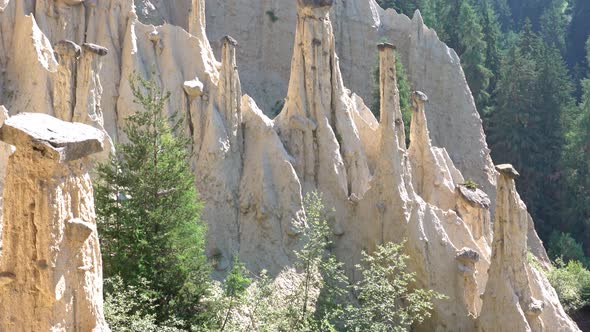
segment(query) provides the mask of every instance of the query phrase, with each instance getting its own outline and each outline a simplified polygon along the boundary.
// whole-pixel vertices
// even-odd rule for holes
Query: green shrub
[[[277,100],[273,107],[271,109],[269,116],[271,119],[279,115],[283,108],[285,104],[285,100],[283,99],[279,100]]]
[[[220,298],[219,302],[219,309],[217,310],[220,315],[219,331],[230,331],[235,330],[235,326],[239,325],[240,322],[235,319],[236,314],[235,311],[241,306],[247,304],[247,290],[253,281],[247,276],[248,272],[243,264],[236,256],[234,263],[230,272],[223,284],[223,297]]]
[[[561,259],[557,259],[555,263],[555,267],[547,273],[548,280],[555,289],[560,300],[565,310],[570,314],[590,304],[590,271],[584,268],[581,262],[571,261],[566,264]]]
[[[549,242],[548,248],[548,253],[551,259],[556,260],[560,258],[566,263],[570,261],[576,261],[580,262],[584,264],[584,266],[588,266],[586,257],[583,250],[582,245],[575,240],[569,233],[553,232],[550,237]]]
[[[433,291],[413,288],[415,284],[415,273],[408,272],[407,261],[409,257],[403,253],[404,244],[387,243],[379,246],[373,254],[362,253],[362,264],[355,266],[362,278],[352,286],[343,271],[343,265],[330,253],[332,233],[324,215],[325,211],[321,196],[315,192],[306,196],[305,205],[309,228],[305,234],[306,242],[305,246],[297,252],[298,264],[310,286],[321,291],[315,305],[315,312],[313,316],[304,316],[311,307],[306,307],[308,284],[300,285],[299,300],[292,302],[300,303],[294,312],[300,312],[297,330],[326,331],[409,331],[412,324],[418,324],[428,318],[433,307],[432,299],[444,299],[444,296]]]
[[[267,16],[268,16],[271,21],[271,22],[275,23],[279,19],[276,15],[273,10],[270,10],[266,11]]]
[[[476,190],[479,186],[476,182],[471,179],[470,179],[463,183],[463,184],[465,187],[471,190]]]
[[[411,289],[415,281],[415,274],[407,271],[407,261],[409,257],[403,253],[404,244],[387,243],[378,247],[376,251],[370,255],[364,252],[362,262],[357,268],[363,276],[362,280],[356,283],[354,287],[358,306],[349,306],[345,315],[347,329],[354,331],[373,331],[377,332],[400,331],[409,331],[413,324],[418,324],[431,316],[432,304],[432,299],[443,299],[447,297],[431,290],[417,289]]]
[[[104,280],[105,299],[104,308],[105,317],[112,331],[123,332],[178,332],[183,331],[176,328],[169,326],[165,323],[160,325],[157,322],[156,315],[151,313],[157,308],[156,299],[148,281],[144,279],[140,279],[136,286],[126,286],[120,276],[114,276]],[[178,322],[169,322],[173,325],[177,325]]]

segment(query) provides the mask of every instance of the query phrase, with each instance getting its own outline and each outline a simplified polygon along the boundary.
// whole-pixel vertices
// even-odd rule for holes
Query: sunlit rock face
[[[393,9],[383,10],[372,0],[334,1],[329,10],[344,84],[368,104],[373,106],[376,87],[374,74],[377,63],[377,44],[384,41],[396,44],[400,62],[405,66],[412,89],[424,92],[429,98],[426,115],[433,145],[446,149],[456,168],[462,172],[465,178],[476,181],[494,204],[495,186],[495,171],[489,153],[480,118],[456,53],[440,41],[435,31],[425,25],[419,13],[414,14],[412,19],[397,13]],[[223,35],[230,34],[243,44],[238,52],[238,63],[244,92],[252,96],[266,114],[276,114],[288,92],[291,67],[290,59],[296,46],[293,42],[296,32],[294,28],[297,23],[297,0],[279,0],[270,2],[242,0],[207,1],[207,31],[214,49],[220,49],[221,45],[218,41]],[[174,14],[169,14],[166,20],[182,26],[184,22],[175,18]],[[182,7],[188,0],[177,0],[178,6]]]
[[[478,320],[477,331],[580,331],[575,324],[565,313],[552,287],[547,287],[549,284],[545,276],[528,262],[527,253],[527,236],[529,225],[529,217],[524,204],[516,191],[515,180],[520,174],[511,165],[505,164],[497,166],[498,176],[498,188],[492,250],[492,257],[489,273],[489,278],[483,298],[483,305],[481,314]]]
[[[479,295],[498,282],[512,283],[489,266],[498,260],[492,255],[492,211],[496,206],[496,171],[491,162],[481,124],[456,54],[439,40],[435,32],[425,26],[418,12],[412,20],[391,10],[383,11],[372,1],[279,0],[270,10],[265,2],[238,0],[211,1],[195,0],[88,0],[81,2],[0,0],[0,36],[4,46],[0,51],[0,103],[7,106],[12,116],[25,112],[47,113],[66,121],[80,121],[92,127],[90,132],[108,134],[103,154],[77,156],[78,160],[45,159],[24,148],[10,158],[38,165],[20,170],[8,163],[5,201],[20,192],[16,178],[67,179],[67,192],[78,193],[91,188],[82,167],[87,158],[105,158],[115,142],[125,141],[125,119],[138,111],[128,79],[134,75],[152,78],[170,95],[164,112],[183,118],[182,129],[191,139],[192,164],[203,205],[202,217],[208,224],[206,253],[214,264],[214,277],[223,278],[236,255],[254,272],[265,269],[287,286],[306,220],[302,202],[305,194],[315,190],[322,192],[335,240],[334,252],[345,264],[346,272],[353,281],[361,278],[354,267],[360,260],[361,250],[373,251],[381,243],[406,241],[409,269],[416,274],[415,287],[432,289],[450,298],[435,301],[433,316],[417,329],[425,331],[474,331],[501,310]],[[65,242],[70,253],[75,243],[95,246],[87,194],[79,194],[78,201],[64,199],[63,208],[47,220],[65,220],[64,231],[56,228],[54,238],[67,240],[68,228],[78,235]],[[531,298],[547,303],[538,318],[520,317],[516,324],[558,324],[573,328],[548,283],[525,260],[524,267],[531,274]],[[395,67],[399,60],[406,66],[414,92],[411,132],[404,132]],[[363,101],[373,90],[372,70],[379,59],[379,121]],[[525,238],[535,255],[546,263],[546,255],[527,214],[526,236],[518,235],[518,244]],[[73,299],[63,282],[46,277],[43,294],[52,296],[54,288],[64,302]],[[18,208],[20,218],[46,212],[31,209],[29,194],[14,207],[6,207],[4,216]],[[24,274],[7,265],[1,280],[10,290]],[[60,185],[38,188],[28,181],[21,190],[42,190],[62,200]],[[100,326],[99,300],[93,308],[84,309],[90,323]],[[95,285],[94,270],[77,264],[86,280],[76,285]],[[0,175],[12,148],[1,144]],[[50,253],[41,252],[35,259],[47,261],[47,271],[53,271]],[[530,313],[537,314],[540,302],[528,301]],[[35,323],[63,327],[46,318]],[[266,116],[277,101],[275,119]],[[468,186],[466,179],[474,179],[481,187]],[[44,150],[50,156],[62,155],[58,151]],[[376,46],[382,38],[395,42]],[[158,25],[146,25],[138,16]],[[6,234],[4,248],[11,241]],[[85,257],[97,254],[94,248]],[[513,324],[496,319],[497,324]]]
[[[104,136],[100,131],[86,125],[66,123],[45,114],[22,113],[6,120],[0,130],[0,140],[16,147],[16,151],[9,157],[4,192],[2,239],[2,249],[0,259],[0,331],[110,331],[103,316],[102,267],[99,242],[96,226],[92,186],[89,174],[89,155],[102,151]]]

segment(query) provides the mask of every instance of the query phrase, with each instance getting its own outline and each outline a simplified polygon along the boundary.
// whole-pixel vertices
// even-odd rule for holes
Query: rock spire
[[[524,204],[517,193],[514,180],[520,175],[512,165],[504,164],[496,167],[498,173],[498,184],[491,263],[489,271],[489,277],[483,297],[483,304],[481,314],[478,320],[478,331],[534,331],[580,331],[577,327],[565,313],[558,300],[554,290],[548,286],[547,278],[528,263],[527,236],[529,224],[529,218]]]
[[[2,240],[3,247],[0,263],[0,331],[110,331],[103,316],[102,267],[99,243],[96,227],[92,186],[88,172],[88,155],[102,151],[104,135],[98,130],[85,125],[64,122],[47,115],[23,113],[8,119],[0,129],[0,139],[16,147],[16,151],[9,159],[4,195],[4,209]]]

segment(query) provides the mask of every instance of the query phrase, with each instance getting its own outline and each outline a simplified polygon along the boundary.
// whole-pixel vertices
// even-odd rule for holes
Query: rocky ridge
[[[518,257],[532,231],[530,217],[513,222],[522,226],[513,229],[520,249],[507,256],[498,254],[499,246],[492,246],[505,233],[491,232],[490,211],[494,200],[484,193],[493,191],[495,180],[479,119],[474,108],[459,108],[469,114],[458,116],[472,125],[454,130],[447,143],[467,135],[477,146],[453,146],[455,153],[434,146],[441,141],[439,129],[449,124],[435,111],[441,101],[439,82],[428,83],[434,92],[427,110],[425,93],[415,93],[410,148],[406,147],[395,72],[396,55],[392,44],[379,45],[381,116],[378,122],[359,96],[344,87],[330,13],[332,0],[297,0],[293,54],[287,95],[282,112],[273,121],[264,115],[253,99],[243,94],[237,67],[241,48],[232,37],[221,38],[221,63],[216,60],[205,32],[204,0],[191,0],[185,29],[168,24],[153,26],[141,23],[130,0],[89,0],[78,3],[37,0],[35,5],[21,0],[0,1],[0,38],[6,47],[0,49],[0,101],[14,114],[31,111],[84,122],[107,134],[115,141],[126,139],[119,133],[126,117],[136,111],[128,80],[133,73],[154,77],[171,96],[166,112],[180,112],[186,117],[185,129],[192,139],[197,186],[206,205],[203,216],[209,225],[207,254],[216,260],[216,271],[221,277],[236,253],[253,270],[268,269],[275,276],[291,266],[299,235],[306,225],[301,196],[315,189],[322,192],[327,205],[336,209],[330,217],[336,239],[336,254],[346,263],[348,275],[356,279],[354,264],[359,261],[361,249],[373,250],[380,243],[406,240],[410,266],[417,276],[416,286],[431,289],[449,296],[451,300],[436,301],[433,317],[420,328],[426,331],[471,331],[486,324],[488,317],[501,317],[502,311],[493,306],[484,294],[483,304],[480,295],[497,282],[513,282],[494,271],[494,266],[520,262],[536,276],[528,279],[537,305],[543,303],[544,311],[536,317],[531,329],[557,324],[563,330],[578,330],[565,314],[546,279]],[[417,14],[410,25],[419,38],[397,42],[403,62],[405,52],[428,49],[445,49],[432,31],[423,26]],[[483,182],[483,192],[464,187],[461,171],[470,164]],[[460,74],[456,87],[469,94],[459,65],[445,63],[444,70]],[[522,207],[499,202],[497,209],[522,219]],[[412,61],[423,63],[429,68],[438,64],[421,52]],[[544,259],[542,245],[535,241],[538,258]],[[458,58],[446,47],[447,60]],[[461,148],[467,159],[456,159]],[[527,319],[508,324],[530,324]],[[498,187],[502,198],[506,195],[504,187]]]

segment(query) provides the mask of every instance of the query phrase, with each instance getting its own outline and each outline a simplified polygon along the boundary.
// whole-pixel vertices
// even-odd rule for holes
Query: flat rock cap
[[[93,127],[83,124],[66,122],[45,114],[37,113],[21,113],[6,120],[0,130],[0,140],[15,146],[17,149],[33,149],[40,152],[43,157],[60,162],[65,162],[80,159],[95,153],[103,151],[104,134],[99,130]]]
[[[61,56],[65,56],[78,57],[81,53],[81,47],[72,41],[68,40],[61,40],[54,45],[54,51]]]
[[[64,2],[65,3],[70,6],[74,6],[78,5],[83,4],[85,0],[63,0]]]
[[[496,166],[496,170],[502,174],[507,176],[512,179],[514,179],[520,176],[520,175],[516,170],[511,164],[502,164]]]
[[[380,43],[377,45],[378,49],[379,50],[383,50],[390,49],[395,50],[396,48],[396,46],[390,43]]]
[[[420,91],[414,91],[412,95],[413,97],[414,98],[419,101],[426,102],[428,101],[428,98],[426,94]]]
[[[472,249],[468,248],[464,248],[462,249],[456,253],[456,260],[463,262],[471,262],[475,263],[479,261],[480,257],[479,253]]]
[[[297,0],[297,4],[302,7],[318,8],[323,7],[331,7],[333,4],[334,0]]]
[[[197,97],[202,95],[203,94],[204,84],[197,78],[194,79],[189,81],[185,81],[183,85],[183,86],[185,93],[191,97]]]
[[[228,35],[225,35],[221,40],[222,44],[226,44],[226,43],[237,47],[238,45],[238,44],[237,40],[232,37]]]
[[[85,51],[90,52],[96,54],[100,56],[104,56],[108,54],[108,49],[99,45],[94,44],[90,43],[84,43],[82,46],[82,47]]]
[[[486,193],[479,189],[471,189],[464,185],[459,185],[458,190],[461,195],[461,197],[471,205],[473,206],[480,207],[486,209],[490,208],[491,204],[491,201],[489,197]]]

